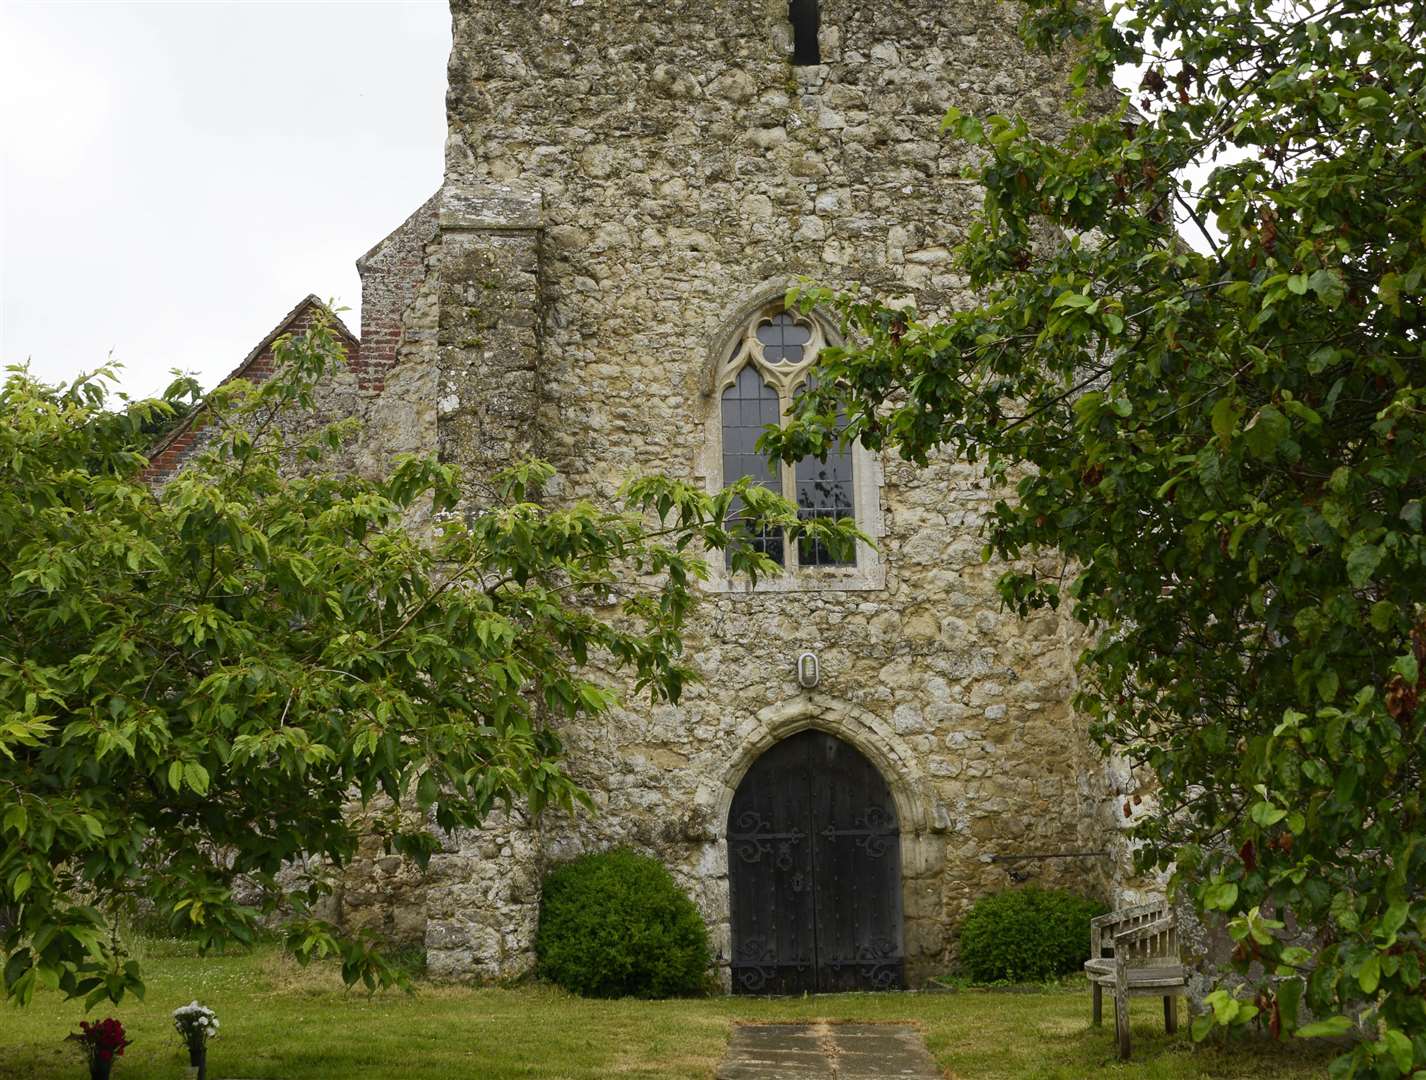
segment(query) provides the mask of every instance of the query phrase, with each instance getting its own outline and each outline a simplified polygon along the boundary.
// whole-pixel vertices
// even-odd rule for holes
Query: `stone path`
[[[841,1024],[820,1022],[804,1024],[741,1024],[734,1027],[726,1057],[716,1073],[717,1080],[940,1080],[943,1074],[936,1068],[919,1031],[910,1025],[876,1024]]]

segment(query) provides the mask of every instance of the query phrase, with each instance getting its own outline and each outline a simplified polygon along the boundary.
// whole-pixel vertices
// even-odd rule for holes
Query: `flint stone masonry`
[[[751,317],[774,308],[800,279],[906,301],[933,318],[972,301],[948,254],[973,222],[981,191],[961,176],[970,152],[937,132],[945,108],[1020,114],[1046,134],[1065,127],[1063,66],[1026,53],[1015,36],[1016,8],[987,0],[820,4],[820,65],[793,67],[786,0],[671,1],[656,8],[635,0],[453,0],[445,179],[440,191],[360,263],[367,302],[361,367],[334,380],[324,405],[368,420],[352,467],[376,468],[398,448],[433,449],[464,472],[475,511],[494,469],[533,453],[561,470],[545,498],[610,501],[630,475],[657,470],[707,485],[720,434],[717,374]],[[925,468],[863,452],[856,462],[877,554],[851,570],[809,569],[752,590],[716,576],[686,633],[686,656],[702,676],[677,705],[651,706],[624,685],[622,703],[599,724],[563,730],[571,773],[591,794],[597,813],[493,819],[483,831],[448,836],[422,876],[369,851],[346,871],[341,916],[424,944],[433,974],[508,978],[530,970],[541,879],[550,863],[622,844],[660,857],[707,918],[725,982],[730,951],[727,815],[739,779],[774,742],[812,726],[851,742],[886,778],[900,823],[905,965],[913,985],[947,969],[961,918],[978,897],[1022,879],[1100,893],[1121,882],[1110,858],[993,862],[996,855],[1114,850],[1121,777],[1100,761],[1070,704],[1079,639],[1067,619],[1045,613],[1023,621],[1002,609],[993,584],[1005,566],[981,561],[982,524],[1002,496],[977,469],[940,457]],[[818,654],[822,679],[815,689],[799,687],[793,664],[803,650]]]

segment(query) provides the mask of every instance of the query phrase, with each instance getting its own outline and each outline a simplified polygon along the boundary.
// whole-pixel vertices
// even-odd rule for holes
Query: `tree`
[[[801,398],[798,423],[766,445],[794,457],[844,434],[923,463],[932,452],[979,460],[1015,494],[998,504],[987,527],[988,551],[1006,559],[1058,551],[1068,570],[1048,578],[1019,562],[999,580],[1004,602],[1020,612],[1065,601],[1090,631],[1078,700],[1103,748],[1125,755],[1157,780],[1157,806],[1138,830],[1144,863],[1169,868],[1204,910],[1227,917],[1242,966],[1256,960],[1281,979],[1248,1002],[1218,990],[1194,1034],[1255,1019],[1279,1034],[1364,1033],[1333,1075],[1401,1076],[1426,1065],[1426,823],[1422,819],[1426,605],[1426,336],[1420,297],[1426,269],[1426,10],[1418,4],[1353,0],[1269,4],[1266,0],[1133,0],[1096,12],[1066,0],[1028,0],[1021,33],[1033,46],[1074,49],[1077,116],[1061,138],[1038,135],[1017,119],[949,111],[944,126],[976,152],[984,212],[957,254],[977,303],[939,321],[863,298],[806,289],[797,300],[838,304],[854,346],[827,354],[817,389]],[[1111,87],[1116,65],[1138,65],[1143,79],[1134,103]],[[1318,933],[1307,945],[1287,939],[1286,912]],[[1176,214],[1202,251],[1179,238]]]
[[[250,941],[264,919],[288,910],[287,942],[301,959],[339,953],[345,980],[373,987],[400,980],[372,943],[313,917],[312,906],[330,887],[322,872],[291,878],[306,860],[330,871],[352,858],[364,829],[376,833],[390,849],[424,863],[437,844],[431,828],[475,827],[499,803],[573,807],[584,799],[561,768],[557,722],[593,723],[611,705],[616,674],[657,699],[675,699],[693,673],[679,661],[679,633],[704,571],[701,550],[730,548],[733,569],[754,575],[776,568],[738,538],[767,524],[845,540],[852,530],[797,523],[795,508],[762,490],[736,486],[715,496],[657,477],[631,483],[626,510],[541,506],[533,495],[552,472],[542,463],[518,463],[498,478],[491,505],[466,509],[458,473],[430,458],[403,457],[377,481],[341,472],[333,455],[355,431],[351,420],[320,427],[308,415],[321,376],[342,358],[335,334],[324,324],[276,344],[277,374],[264,384],[224,384],[201,404],[206,447],[160,491],[143,481],[145,433],[197,387],[180,379],[162,399],[130,402],[107,391],[110,371],[51,388],[13,367],[0,395],[0,902],[5,994],[24,1004],[40,986],[95,1002],[142,990],[142,972],[123,947],[119,923],[142,902],[207,946]],[[239,902],[241,880],[260,886],[259,901]],[[738,497],[751,521],[727,520]]]

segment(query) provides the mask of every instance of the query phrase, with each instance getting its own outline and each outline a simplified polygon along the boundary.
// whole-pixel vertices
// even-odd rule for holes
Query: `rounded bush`
[[[1109,909],[1103,904],[1067,891],[1022,887],[987,896],[974,904],[960,931],[960,961],[963,972],[974,982],[1033,982],[1044,981],[1079,970],[1089,955],[1089,921]]]
[[[540,975],[581,996],[654,998],[697,994],[705,988],[710,959],[706,927],[695,905],[680,890],[667,870],[658,861],[624,849],[583,856],[551,872],[544,882],[536,950]]]

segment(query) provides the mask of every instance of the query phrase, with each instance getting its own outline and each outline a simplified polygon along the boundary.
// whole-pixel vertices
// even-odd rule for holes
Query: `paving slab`
[[[940,1073],[925,1046],[921,1033],[913,1025],[887,1024],[844,1024],[816,1022],[801,1024],[739,1024],[734,1027],[726,1056],[716,1072],[716,1080],[942,1080]]]

